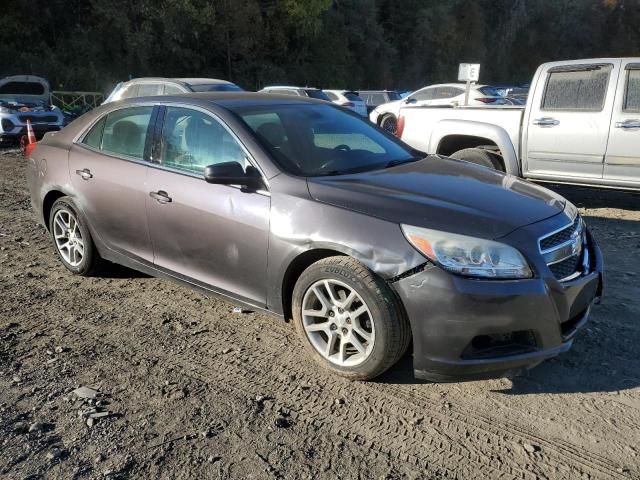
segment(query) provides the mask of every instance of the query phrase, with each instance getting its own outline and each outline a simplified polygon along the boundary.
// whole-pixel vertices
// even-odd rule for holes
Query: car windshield
[[[239,92],[244,90],[238,86],[234,84],[225,84],[210,84],[190,85],[191,90],[194,92]]]
[[[242,107],[231,107],[256,135],[282,169],[295,175],[310,177],[348,174],[385,168],[418,159],[410,148],[366,121],[338,108],[328,105],[302,104],[283,104]]]
[[[327,101],[331,101],[331,100],[324,91],[320,90],[310,90],[306,90],[306,91],[309,97],[313,98]]]

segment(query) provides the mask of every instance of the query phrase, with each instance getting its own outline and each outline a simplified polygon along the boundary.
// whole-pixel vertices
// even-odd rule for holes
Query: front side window
[[[149,106],[143,107],[134,107],[117,110],[108,114],[104,126],[101,145],[101,149],[106,152],[138,159],[143,159],[145,144],[153,107]]]
[[[165,84],[164,87],[164,95],[174,95],[184,93],[182,89],[175,85],[171,84]]]
[[[130,85],[126,86],[122,92],[120,94],[118,98],[120,99],[133,98],[138,96],[139,85],[135,84],[134,85]]]
[[[194,174],[203,175],[206,167],[214,164],[233,161],[238,162],[245,168],[248,164],[243,149],[229,131],[210,115],[199,111],[181,107],[167,107],[165,117],[162,135],[161,161],[164,166]]]
[[[548,75],[547,85],[542,103],[542,110],[563,111],[601,111],[604,107],[609,77],[613,67],[609,65],[584,66],[578,67],[574,70],[559,69],[555,71],[551,69]]]
[[[314,176],[337,175],[378,169],[416,159],[412,151],[404,144],[392,137],[387,135],[364,119],[357,118],[341,109],[328,104],[324,105],[306,104],[302,105],[270,105],[233,108],[256,136],[278,164],[287,172],[301,176]]]
[[[632,69],[627,71],[627,81],[623,111],[636,113],[640,111],[640,69]]]
[[[330,101],[331,100],[324,91],[320,90],[306,90],[308,96],[312,98],[317,99],[328,101]]]
[[[234,84],[228,83],[222,83],[218,84],[212,83],[213,84],[190,85],[191,90],[194,92],[240,92],[244,90],[238,86]]]

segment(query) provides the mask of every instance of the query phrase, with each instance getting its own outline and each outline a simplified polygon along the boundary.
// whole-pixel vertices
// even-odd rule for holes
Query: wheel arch
[[[281,299],[282,305],[282,309],[285,319],[289,320],[292,319],[292,298],[295,285],[301,274],[311,265],[322,259],[334,256],[349,256],[346,252],[330,248],[316,248],[302,252],[291,261],[286,269],[282,279]]]
[[[434,129],[430,139],[428,151],[444,155],[449,155],[461,149],[483,147],[496,147],[502,157],[505,172],[519,176],[521,171],[514,145],[508,133],[504,128],[494,125],[481,122],[457,120],[443,120]],[[473,132],[473,134],[461,133],[459,132]]]
[[[57,189],[53,189],[48,192],[45,196],[43,200],[42,211],[43,222],[48,231],[49,229],[49,219],[51,211],[53,205],[58,199],[67,195],[62,191]]]

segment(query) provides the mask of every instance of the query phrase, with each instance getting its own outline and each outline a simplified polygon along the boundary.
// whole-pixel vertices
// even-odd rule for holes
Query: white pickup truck
[[[542,181],[632,190],[640,190],[640,58],[601,58],[545,63],[538,68],[533,79],[526,107],[498,106],[479,107],[475,106],[437,107],[413,106],[407,103],[401,107],[396,135],[411,146],[421,151],[440,154],[474,162],[537,181]]]

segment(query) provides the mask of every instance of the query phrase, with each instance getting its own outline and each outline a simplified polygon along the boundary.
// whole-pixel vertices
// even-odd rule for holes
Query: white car
[[[349,109],[362,116],[367,117],[367,109],[364,100],[359,96],[358,92],[347,90],[325,90],[324,91],[331,100],[334,103]]]
[[[369,117],[371,121],[391,133],[395,133],[400,107],[419,106],[453,106],[464,105],[466,84],[460,83],[450,83],[448,84],[438,84],[425,87],[414,92],[404,99],[380,105],[372,111]],[[478,85],[475,84],[471,86],[468,105],[498,105],[511,104],[492,87],[487,85]]]

